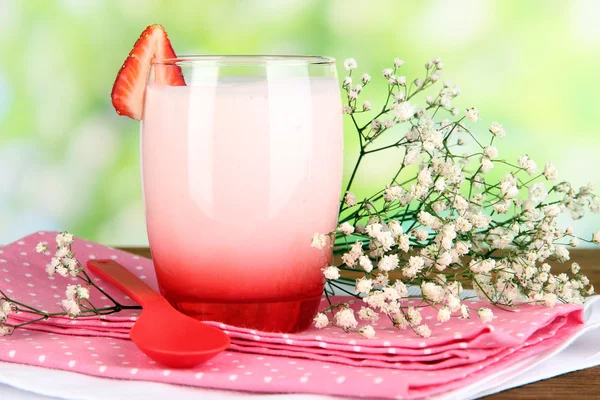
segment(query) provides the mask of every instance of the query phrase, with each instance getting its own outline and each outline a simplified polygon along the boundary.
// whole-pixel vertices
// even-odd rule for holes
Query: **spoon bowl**
[[[226,349],[230,343],[230,338],[221,330],[186,315],[173,308],[168,301],[121,265],[111,260],[89,260],[87,266],[95,274],[117,287],[141,305],[143,310],[140,316],[134,324],[130,332],[130,338],[142,352],[155,361],[166,366],[174,368],[190,368],[206,361]]]

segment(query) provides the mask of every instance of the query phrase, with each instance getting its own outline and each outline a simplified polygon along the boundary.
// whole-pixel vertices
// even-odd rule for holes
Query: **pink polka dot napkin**
[[[56,318],[30,325],[28,329],[19,329],[12,336],[0,338],[0,360],[48,367],[113,378],[155,381],[193,386],[273,393],[308,393],[385,398],[417,398],[430,396],[466,386],[525,358],[556,347],[579,331],[584,323],[580,306],[562,305],[552,308],[524,305],[513,311],[494,310],[496,316],[491,324],[483,324],[478,320],[437,323],[435,310],[426,309],[421,313],[432,329],[432,336],[424,340],[411,332],[393,329],[385,319],[380,320],[375,338],[368,339],[333,328],[313,329],[297,334],[266,333],[214,323],[226,331],[232,338],[232,348],[205,364],[189,370],[169,370],[158,365],[141,353],[128,338],[129,329],[139,314],[138,310],[127,310],[114,315],[76,319]],[[60,309],[59,303],[64,296],[64,288],[73,279],[57,276],[49,278],[44,270],[50,256],[35,253],[34,248],[39,241],[53,243],[56,232],[38,232],[0,249],[0,288],[15,299],[51,312]],[[82,264],[90,258],[113,258],[153,287],[157,287],[151,260],[76,238],[73,248]],[[133,304],[131,300],[109,285],[96,281],[121,304]],[[105,297],[92,291],[91,300],[98,306],[110,305]],[[13,322],[27,320],[29,315],[18,314],[10,318]]]

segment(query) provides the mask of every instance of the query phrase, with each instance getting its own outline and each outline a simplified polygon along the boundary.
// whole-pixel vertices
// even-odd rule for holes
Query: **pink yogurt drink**
[[[190,71],[181,63],[188,86],[164,86],[149,81],[146,91],[142,127],[142,154],[143,180],[148,236],[161,293],[180,311],[198,318],[269,331],[292,332],[307,328],[310,324],[323,290],[324,280],[321,270],[330,262],[331,252],[310,247],[311,238],[315,232],[325,233],[335,229],[341,189],[343,136],[340,94],[333,64],[325,65],[328,73],[284,73],[290,69],[310,70],[310,58],[299,58],[300,65],[290,68],[288,58],[276,58],[269,62],[251,58],[249,64],[267,71],[257,76],[223,74],[223,66],[191,66]]]

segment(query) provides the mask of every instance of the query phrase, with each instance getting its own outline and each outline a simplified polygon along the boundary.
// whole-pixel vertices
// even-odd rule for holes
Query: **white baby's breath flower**
[[[407,165],[411,165],[415,164],[420,161],[419,160],[421,153],[421,149],[417,147],[414,147],[408,150],[407,149],[404,159],[404,164]]]
[[[354,234],[355,229],[350,223],[346,222],[345,222],[340,225],[339,224],[338,231],[339,231],[345,235],[347,236],[352,234],[353,232]]]
[[[489,131],[495,136],[499,138],[504,138],[505,136],[505,131],[502,125],[497,122],[493,122],[490,126]]]
[[[440,301],[444,300],[445,295],[444,291],[442,287],[432,282],[425,282],[421,284],[421,289],[424,296],[435,303],[442,302]]]
[[[561,214],[561,208],[556,204],[552,204],[550,205],[544,206],[542,209],[543,213],[548,217],[556,217]]]
[[[442,96],[440,99],[440,105],[443,107],[447,109],[451,108],[451,104],[452,98],[449,96]]]
[[[349,58],[344,61],[344,66],[346,70],[353,70],[357,68],[357,63],[355,59],[353,58]]]
[[[335,266],[329,266],[323,269],[323,273],[326,279],[333,280],[340,278],[340,276],[339,269]]]
[[[597,244],[600,244],[600,231],[596,232],[592,235],[592,241]]]
[[[563,262],[568,260],[570,259],[570,255],[569,251],[566,247],[561,245],[557,245],[556,247],[555,245],[555,250],[554,254],[559,262]]]
[[[370,82],[371,78],[371,76],[369,74],[365,73],[361,76],[361,79],[362,83],[366,85],[366,84]]]
[[[471,222],[475,228],[483,229],[487,229],[488,228],[492,218],[488,215],[480,214],[473,214],[469,216]]]
[[[359,319],[368,321],[373,322],[371,323],[376,322],[379,318],[379,314],[372,309],[367,307],[361,307],[361,308],[358,313]]]
[[[457,232],[461,233],[465,233],[470,231],[473,227],[472,223],[467,219],[459,216],[455,220],[455,228]]]
[[[371,107],[371,102],[367,100],[366,99],[363,103],[363,111],[367,111],[371,110],[372,106]]]
[[[420,325],[415,328],[415,332],[420,336],[426,338],[430,337],[432,332],[431,331],[429,327],[425,324],[421,324],[423,325]]]
[[[357,328],[355,327],[359,324],[355,318],[353,309],[348,308],[343,308],[335,314],[334,317],[337,325],[344,329]]]
[[[0,314],[0,322],[5,321],[10,314],[12,313],[14,306],[11,302],[3,300],[1,301]]]
[[[394,254],[390,255],[386,255],[382,257],[378,264],[378,266],[379,270],[388,272],[397,268],[399,264],[399,260],[398,255]]]
[[[342,110],[343,114],[347,114],[349,115],[353,113],[354,111],[354,110],[351,106],[347,105],[344,105],[342,108]]]
[[[428,236],[428,232],[423,229],[417,228],[419,229],[414,229],[412,232],[412,234],[417,240],[422,241],[426,240]]]
[[[55,254],[56,257],[60,259],[61,259],[70,255],[70,251],[68,247],[64,246],[63,247],[59,247]]]
[[[56,242],[59,247],[72,245],[73,241],[73,235],[67,232],[62,232],[57,235],[55,239],[56,239]]]
[[[484,323],[488,323],[492,321],[494,317],[493,311],[489,308],[487,308],[483,307],[478,310],[478,315],[482,322]]]
[[[529,175],[533,174],[537,172],[537,166],[535,162],[527,155],[523,155],[518,158],[518,162],[520,167],[524,169]]]
[[[398,279],[394,284],[394,288],[398,294],[399,298],[404,298],[409,296],[408,290],[406,286],[402,281]]]
[[[368,325],[361,327],[358,332],[358,333],[367,338],[372,338],[374,337],[376,333],[373,327],[369,325]]]
[[[378,132],[382,129],[382,125],[381,121],[375,119],[371,121],[370,127],[373,132]]]
[[[69,271],[66,267],[61,264],[61,265],[55,268],[55,272],[59,274],[59,275],[63,277],[67,277],[69,275]]]
[[[359,264],[366,272],[370,272],[373,270],[373,266],[372,262],[368,256],[367,256],[364,255],[359,257]]]
[[[406,315],[407,313],[407,318],[411,325],[419,325],[422,321],[422,316],[420,312],[417,308],[411,307],[410,306],[407,310]]]
[[[357,241],[353,243],[351,247],[350,252],[354,258],[358,259],[362,254],[363,256],[363,242],[359,241]]]
[[[495,268],[496,264],[496,263],[494,259],[486,259],[478,260],[474,259],[470,261],[469,267],[473,272],[486,274],[490,272]]]
[[[467,306],[463,304],[463,305],[460,306],[461,317],[459,318],[464,319],[468,319],[469,317],[469,310],[468,306]]]
[[[485,155],[490,159],[495,159],[497,158],[499,154],[497,148],[493,146],[487,146],[484,150]]]
[[[408,266],[402,270],[403,275],[408,278],[412,278],[416,277],[419,272],[421,271],[425,264],[425,260],[419,256],[411,256],[409,259]]]
[[[435,267],[440,271],[444,270],[447,267],[452,263],[453,259],[453,258],[451,253],[446,251],[438,255],[438,257],[435,262]]]
[[[494,167],[494,163],[487,157],[482,157],[480,158],[481,168],[481,173],[485,174],[491,171]]]
[[[547,197],[548,193],[545,186],[543,182],[537,182],[530,187],[529,192],[529,196],[530,200],[537,204],[544,201]]]
[[[47,274],[50,276],[53,276],[56,271],[56,267],[52,264],[48,263],[50,264],[47,264],[45,269]]]
[[[458,211],[466,211],[469,205],[468,201],[463,197],[457,194],[454,198],[453,204],[454,208]]]
[[[52,257],[54,258],[51,258],[51,265],[56,268],[59,268],[57,267],[62,266],[62,262],[61,262],[60,258],[56,257]]]
[[[346,192],[344,199],[345,204],[349,207],[352,207],[358,204],[357,203],[356,197],[353,193],[348,191],[349,192]]]
[[[388,227],[394,238],[396,238],[402,234],[403,233],[403,229],[401,224],[397,221],[395,220],[391,220],[393,221],[388,222]]]
[[[79,266],[77,259],[73,258],[69,259],[68,258],[68,262],[66,265],[70,272],[80,272],[78,271],[77,271]]]
[[[556,168],[551,162],[547,162],[545,165],[544,171],[543,173],[546,179],[549,180],[556,180],[558,176],[558,172]]]
[[[469,252],[472,245],[471,243],[468,243],[464,241],[457,241],[456,244],[456,250],[459,256],[460,255],[465,255]]]
[[[472,122],[476,122],[479,118],[478,111],[478,109],[474,107],[466,110],[465,115],[468,120]]]
[[[402,329],[407,329],[410,325],[410,324],[406,318],[402,313],[398,312],[398,313],[394,314],[392,318],[392,321],[395,327]]]
[[[77,296],[81,299],[89,299],[89,294],[90,296],[89,290],[88,288],[78,285],[76,289],[77,291]]]
[[[369,294],[372,289],[373,285],[373,284],[372,280],[367,278],[368,277],[363,277],[361,278],[356,280],[356,285],[355,289],[357,293],[362,294]]]
[[[326,246],[327,242],[327,236],[323,234],[315,233],[312,239],[311,246],[312,247],[317,249],[321,249]]]
[[[458,298],[459,294],[462,289],[458,283],[454,281],[453,290],[452,288],[454,294],[447,294],[446,297],[446,303],[450,309],[452,311],[456,311],[460,310],[461,303],[460,302],[460,298]],[[456,291],[454,291],[454,287],[457,287]]]
[[[502,200],[494,204],[493,207],[496,212],[500,214],[504,214],[508,212],[510,204],[510,201]]]
[[[399,249],[406,253],[408,253],[410,249],[410,238],[408,234],[401,234],[396,238],[397,244]]]
[[[78,316],[81,312],[80,308],[78,304],[75,300],[71,299],[64,299],[60,302],[63,308],[69,315],[69,316],[74,317]]]
[[[72,300],[76,298],[77,296],[78,291],[77,289],[77,285],[67,285],[66,292],[65,291],[67,300]]]
[[[372,292],[367,296],[363,298],[363,301],[368,304],[370,308],[382,310],[386,307],[386,299],[382,291],[378,290],[373,292]]]
[[[511,199],[517,196],[519,192],[517,186],[517,182],[512,174],[506,174],[500,184],[500,191],[504,198],[505,199]]]
[[[394,71],[390,68],[386,68],[382,71],[382,75],[386,78],[390,78],[392,76],[393,72]]]
[[[438,312],[437,319],[441,322],[446,322],[450,320],[451,314],[451,310],[450,308],[445,306],[445,307],[440,308]]]
[[[408,120],[414,116],[415,110],[411,104],[406,101],[402,101],[404,102],[397,103],[392,106],[392,112],[397,119],[402,122]]]
[[[329,320],[326,314],[322,313],[317,313],[315,317],[313,319],[313,323],[316,328],[321,329],[329,325]]]
[[[42,253],[46,251],[47,251],[47,247],[41,242],[39,242],[36,246],[35,251],[38,253]]]
[[[398,58],[394,58],[394,64],[395,68],[400,68],[405,62],[402,60]]]
[[[427,211],[421,210],[418,215],[418,219],[421,224],[428,227],[431,226],[435,222],[435,218],[429,213]]]
[[[11,314],[14,308],[14,304],[8,301],[2,300],[0,308],[0,316],[5,320],[7,316]]]
[[[551,293],[547,293],[543,295],[542,301],[543,305],[547,307],[553,307],[555,304],[557,300],[557,298],[556,294]]]

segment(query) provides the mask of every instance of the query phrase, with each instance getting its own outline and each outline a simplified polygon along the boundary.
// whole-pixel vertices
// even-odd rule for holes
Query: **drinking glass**
[[[334,58],[307,56],[191,56],[153,61],[146,89],[141,134],[143,185],[148,237],[161,294],[177,309],[196,318],[267,331],[292,332],[303,330],[309,326],[320,301],[324,283],[322,270],[330,262],[331,252],[327,247],[321,250],[310,247],[313,234],[328,232],[336,228],[341,189],[343,138],[341,103]],[[154,78],[181,71],[185,79],[186,86],[169,86]]]

